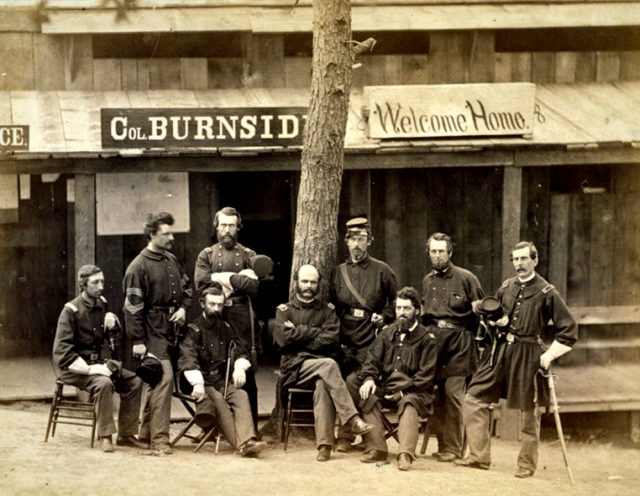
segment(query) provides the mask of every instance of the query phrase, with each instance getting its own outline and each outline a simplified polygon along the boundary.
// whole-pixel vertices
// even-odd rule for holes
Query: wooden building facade
[[[520,239],[533,239],[540,251],[539,272],[557,286],[574,309],[581,325],[581,345],[564,360],[568,375],[589,373],[603,378],[601,391],[576,379],[576,386],[562,392],[564,402],[577,410],[640,410],[640,171],[640,133],[636,123],[640,105],[640,2],[552,2],[472,1],[464,5],[443,0],[418,2],[397,0],[392,4],[353,1],[354,40],[374,37],[379,41],[372,55],[363,56],[355,70],[339,221],[364,211],[372,217],[374,233],[373,255],[388,261],[404,284],[418,286],[429,267],[423,244],[432,231],[448,232],[455,241],[453,261],[477,274],[489,294],[510,274],[509,248]],[[99,235],[96,229],[96,177],[106,174],[139,173],[187,173],[190,232],[177,236],[176,254],[190,273],[198,252],[212,241],[211,215],[223,205],[235,205],[245,217],[240,241],[277,261],[275,286],[263,304],[264,317],[286,296],[299,172],[299,147],[264,147],[257,149],[154,149],[119,151],[100,146],[100,108],[307,107],[311,54],[311,2],[302,0],[294,9],[279,0],[237,2],[200,0],[117,2],[51,0],[45,4],[19,0],[0,10],[0,125],[30,125],[30,145],[27,151],[0,150],[0,175],[9,199],[0,205],[0,356],[49,354],[57,316],[64,302],[75,293],[74,272],[82,263],[96,263],[106,270],[108,300],[121,309],[121,279],[127,265],[146,243],[141,235]],[[367,138],[361,110],[365,105],[362,88],[371,86],[504,82],[535,82],[539,118],[533,139],[499,138],[376,141]]]

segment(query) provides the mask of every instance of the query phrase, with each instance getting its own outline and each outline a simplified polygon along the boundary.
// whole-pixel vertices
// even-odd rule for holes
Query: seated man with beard
[[[282,354],[281,367],[284,376],[282,387],[287,388],[293,386],[314,387],[314,408],[316,439],[318,450],[317,461],[328,461],[335,441],[334,430],[336,413],[342,425],[348,426],[354,434],[366,434],[372,427],[361,419],[351,396],[343,379],[338,365],[334,358],[339,350],[339,325],[334,306],[317,298],[319,279],[319,274],[315,267],[303,264],[295,275],[296,293],[289,303],[280,305],[277,310],[274,339]]]
[[[215,406],[215,415],[217,426],[228,441],[242,457],[256,455],[266,447],[266,443],[257,441],[247,392],[241,389],[246,380],[246,372],[251,366],[244,343],[228,323],[223,320],[221,316],[225,301],[224,293],[218,285],[204,290],[200,299],[203,312],[194,322],[188,325],[188,332],[180,346],[180,357],[177,365],[193,388],[192,395],[200,402],[208,398]],[[231,383],[227,384],[227,395],[224,397],[226,364],[228,351],[232,342],[236,344],[236,350]]]
[[[361,380],[360,395],[363,402],[362,410],[365,421],[374,425],[373,431],[363,436],[366,444],[366,450],[360,461],[367,463],[387,460],[387,449],[380,402],[397,408],[399,421],[398,432],[399,441],[398,454],[398,469],[408,471],[415,457],[415,449],[419,434],[419,417],[426,417],[432,413],[433,391],[437,358],[437,346],[435,336],[419,323],[420,299],[416,290],[411,287],[405,287],[397,293],[395,301],[396,321],[383,329],[368,350],[368,356],[360,375]]]

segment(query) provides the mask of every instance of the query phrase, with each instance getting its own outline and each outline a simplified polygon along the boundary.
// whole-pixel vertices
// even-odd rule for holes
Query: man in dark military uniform
[[[367,448],[360,461],[367,463],[387,460],[387,448],[381,410],[381,401],[397,409],[399,422],[398,429],[399,443],[397,461],[399,470],[408,471],[415,457],[415,449],[419,434],[419,417],[428,417],[432,413],[433,389],[436,370],[437,354],[436,337],[419,323],[420,301],[417,291],[411,287],[405,287],[398,292],[395,301],[396,322],[384,327],[369,349],[367,360],[360,374],[362,385],[359,392],[363,403],[361,408],[364,420],[375,425],[370,433],[363,435]]]
[[[314,266],[304,264],[295,275],[296,293],[289,303],[280,305],[277,309],[274,339],[282,354],[281,361],[281,369],[284,375],[282,387],[286,388],[291,386],[314,387],[314,408],[316,439],[318,450],[317,461],[328,461],[334,444],[334,428],[336,413],[341,423],[349,427],[355,435],[367,433],[372,427],[361,419],[351,396],[341,375],[339,366],[334,359],[339,351],[339,325],[334,306],[317,298],[319,275]]]
[[[147,247],[140,252],[127,268],[123,281],[124,300],[124,313],[126,329],[132,340],[134,357],[143,357],[148,353],[159,359],[162,365],[163,375],[159,383],[152,388],[146,387],[145,404],[140,432],[140,440],[150,440],[154,454],[172,454],[169,444],[170,413],[173,382],[173,371],[171,357],[177,343],[177,328],[185,325],[186,313],[192,302],[192,291],[189,279],[180,266],[175,256],[168,251],[172,248],[174,239],[171,227],[174,222],[172,215],[164,212],[156,215],[148,215],[144,227],[144,233],[149,241]]]
[[[449,236],[442,233],[435,233],[428,238],[426,246],[433,270],[423,278],[423,324],[436,335],[438,346],[437,388],[433,427],[438,440],[438,450],[434,455],[440,462],[450,462],[462,456],[464,430],[462,408],[466,386],[466,380],[476,368],[477,358],[474,337],[478,323],[477,318],[472,309],[472,302],[482,299],[484,295],[477,277],[469,271],[454,265],[451,260],[452,252],[452,244]]]
[[[242,227],[242,220],[239,212],[234,207],[224,207],[215,214],[213,223],[216,233],[218,243],[204,249],[199,254],[195,264],[194,283],[199,294],[216,283],[222,286],[227,298],[223,312],[223,317],[233,328],[244,342],[247,348],[251,350],[255,348],[255,336],[252,336],[252,319],[254,318],[251,305],[250,296],[258,293],[259,281],[251,266],[251,259],[257,253],[237,242],[238,234]],[[255,369],[258,363],[254,363],[252,369],[248,371],[247,380],[243,388],[247,391],[250,400],[254,425],[257,429],[258,407],[257,387],[255,380]]]
[[[98,434],[102,451],[113,452],[112,436],[116,431],[113,415],[113,392],[117,391],[121,398],[118,420],[118,436],[116,441],[118,445],[142,447],[134,435],[137,431],[140,405],[141,380],[132,372],[121,368],[121,364],[112,360],[105,363],[106,353],[105,342],[110,343],[111,352],[115,351],[115,338],[120,326],[116,315],[107,311],[107,301],[102,295],[104,287],[104,276],[102,270],[94,265],[83,265],[78,272],[78,281],[81,294],[70,302],[66,303],[59,317],[53,347],[53,358],[61,379],[66,382],[88,392],[97,399],[96,409]]]
[[[578,339],[578,327],[566,304],[556,289],[534,271],[538,261],[537,251],[532,242],[519,242],[512,251],[512,260],[517,276],[504,281],[497,294],[505,313],[496,323],[499,327],[492,353],[484,354],[482,362],[472,377],[465,399],[464,414],[470,456],[463,460],[458,460],[456,464],[487,470],[490,465],[490,424],[489,404],[498,402],[501,397],[507,397],[507,407],[523,411],[522,442],[515,476],[521,478],[531,477],[536,471],[540,428],[540,416],[537,406],[547,405],[549,400],[545,380],[537,373],[540,368],[548,369],[552,361],[569,351]],[[549,332],[553,333],[553,343],[545,350],[542,339]],[[537,392],[537,405],[533,402]],[[548,325],[549,321],[553,321],[553,326]]]
[[[245,344],[227,322],[222,319],[225,297],[221,288],[214,286],[204,290],[200,298],[203,313],[192,323],[188,325],[188,331],[180,346],[179,368],[193,388],[192,394],[200,404],[206,397],[214,404],[216,424],[229,442],[240,455],[247,456],[256,455],[266,447],[266,443],[257,441],[247,393],[241,389],[246,380],[246,372],[251,366]],[[234,359],[233,364],[232,381],[226,385],[226,398],[225,387],[226,364],[228,357]],[[236,351],[230,355],[232,343]]]
[[[369,256],[368,249],[373,239],[368,219],[362,215],[347,221],[346,243],[350,254],[345,263],[340,264],[334,274],[331,288],[332,296],[341,325],[340,338],[343,353],[342,370],[353,399],[358,402],[359,394],[359,383],[357,379],[360,369],[366,358],[366,350],[376,337],[377,330],[394,320],[393,302],[397,288],[397,276],[386,263]],[[347,452],[350,448],[353,439],[348,431],[341,426],[335,451]]]

